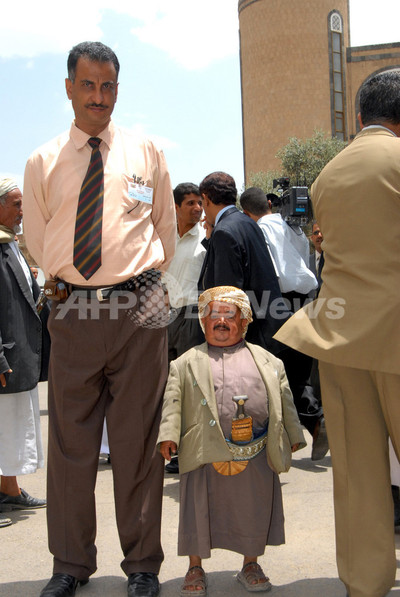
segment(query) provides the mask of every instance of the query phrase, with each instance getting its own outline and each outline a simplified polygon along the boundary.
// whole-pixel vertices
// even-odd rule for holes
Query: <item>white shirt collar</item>
[[[233,207],[236,205],[230,204],[221,209],[218,213],[215,219],[215,220],[214,226],[218,225],[217,224],[224,212]]]
[[[382,125],[369,125],[365,127],[361,130],[364,130],[376,128],[383,129],[387,131],[393,135],[393,136],[397,137],[397,135],[390,129]]]

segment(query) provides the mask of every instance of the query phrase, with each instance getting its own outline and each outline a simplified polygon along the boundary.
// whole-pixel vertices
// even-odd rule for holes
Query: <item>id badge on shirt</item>
[[[130,182],[128,182],[128,195],[131,200],[135,200],[143,202],[152,205],[153,197],[153,188],[141,184]]]

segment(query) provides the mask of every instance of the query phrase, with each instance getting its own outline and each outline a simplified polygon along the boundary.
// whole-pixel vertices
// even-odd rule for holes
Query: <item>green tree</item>
[[[265,172],[250,173],[248,183],[246,186],[247,188],[252,187],[258,187],[262,189],[266,193],[273,192],[273,180],[281,177],[282,176],[281,172],[277,171],[268,171]]]
[[[303,140],[294,137],[289,139],[289,143],[277,152],[277,156],[282,162],[282,169],[291,180],[291,184],[305,185],[310,187],[326,164],[342,150],[346,147],[346,143],[334,137],[333,138],[321,131],[315,131],[313,137]]]
[[[291,186],[297,185],[310,187],[325,165],[342,150],[346,147],[346,143],[336,138],[332,138],[326,133],[320,130],[316,130],[312,137],[304,140],[294,137],[289,139],[289,143],[283,147],[277,152],[276,157],[280,159],[282,164],[281,171],[273,171],[250,173],[247,187],[253,186],[257,186],[261,188],[266,192],[273,192],[273,179],[283,177],[289,177]]]

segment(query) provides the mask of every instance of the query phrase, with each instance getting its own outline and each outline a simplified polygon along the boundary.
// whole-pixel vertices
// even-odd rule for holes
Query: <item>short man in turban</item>
[[[242,571],[236,577],[249,591],[268,591],[272,586],[257,562],[257,557],[264,553],[265,545],[278,545],[284,543],[284,521],[281,490],[277,473],[289,470],[292,451],[306,446],[282,362],[261,347],[245,342],[244,337],[252,317],[249,299],[243,291],[230,285],[207,289],[199,298],[199,317],[207,342],[191,349],[172,362],[165,394],[158,443],[162,454],[168,461],[179,448],[180,470],[180,511],[178,555],[189,555],[189,566],[180,595],[206,595],[206,576],[201,564],[203,558],[210,558],[212,548],[228,549],[244,555]]]
[[[46,308],[38,315],[35,303],[40,293],[40,289],[25,259],[19,249],[14,236],[19,232],[22,218],[22,195],[15,180],[8,178],[0,179],[0,473],[1,477],[0,492],[0,512],[15,509],[27,509],[46,507],[46,500],[32,497],[24,490],[19,487],[17,476],[34,472],[45,464],[41,438],[38,390],[38,381],[47,379],[48,350],[49,342],[45,320],[48,312]]]

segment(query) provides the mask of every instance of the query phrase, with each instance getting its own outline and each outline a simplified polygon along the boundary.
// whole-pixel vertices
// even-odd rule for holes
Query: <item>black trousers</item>
[[[277,355],[284,363],[286,372],[296,408],[301,423],[312,435],[316,424],[323,414],[319,385],[318,362],[308,356],[288,347]],[[292,291],[282,295],[292,312],[299,310],[304,304],[309,296]]]
[[[198,310],[197,305],[190,305],[177,309],[171,309],[170,322],[168,326],[168,362],[172,361],[191,348],[205,341],[204,335],[201,328],[198,317]]]

